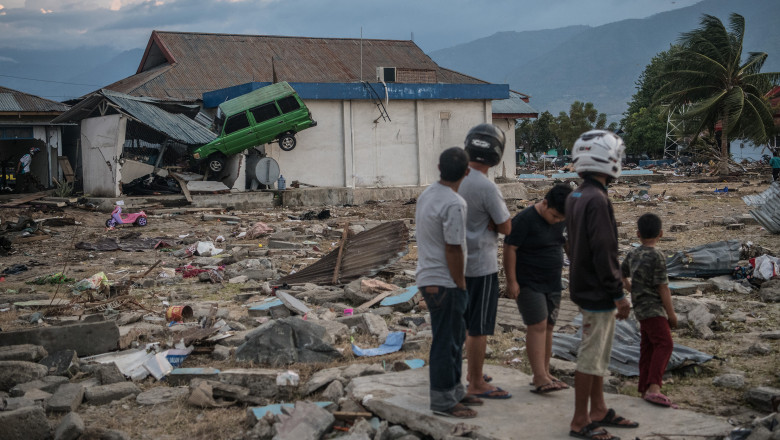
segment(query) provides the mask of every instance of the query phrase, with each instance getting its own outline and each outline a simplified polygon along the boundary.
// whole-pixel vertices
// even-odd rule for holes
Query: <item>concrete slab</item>
[[[682,280],[680,281],[669,281],[669,288],[672,294],[672,295],[676,295],[685,296],[695,294],[699,290],[704,291],[711,290],[712,286],[707,282],[691,281]]]
[[[569,439],[569,424],[574,406],[574,389],[569,389],[546,395],[531,394],[528,384],[532,378],[520,371],[487,364],[484,371],[495,378],[493,382],[512,393],[513,397],[507,400],[485,400],[485,405],[475,408],[480,415],[474,419],[462,420],[434,415],[429,408],[428,385],[428,367],[395,373],[355,378],[346,389],[349,395],[362,402],[365,407],[390,423],[401,424],[437,439],[442,439],[466,425],[475,427],[472,438],[487,440],[505,440],[521,438],[552,439]],[[676,410],[654,406],[636,397],[608,394],[606,398],[608,405],[624,416],[641,423],[638,429],[611,429],[610,432],[623,438],[648,438],[665,434],[672,436],[677,440],[689,440],[700,439],[706,436],[726,436],[733,427],[723,418],[700,414],[682,409]],[[518,436],[518,428],[522,429],[522,436]]]

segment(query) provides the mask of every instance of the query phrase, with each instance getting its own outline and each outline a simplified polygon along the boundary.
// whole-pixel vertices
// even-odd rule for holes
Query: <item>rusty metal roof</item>
[[[216,134],[183,113],[190,113],[195,114],[189,106],[177,105],[151,98],[136,97],[109,90],[102,90],[85,98],[70,110],[55,118],[52,122],[67,122],[78,121],[95,115],[96,110],[103,101],[109,101],[114,109],[131,117],[178,142],[190,145],[202,145],[211,141],[216,138]],[[175,112],[174,108],[182,111]]]
[[[342,83],[376,79],[376,67],[386,67],[431,70],[436,71],[436,81],[441,83],[480,84],[485,82],[453,71],[441,68],[412,41],[391,40],[266,36],[153,31],[137,74],[112,84],[105,88],[136,96],[147,96],[162,99],[196,101],[206,92],[251,82],[293,82]]]
[[[344,245],[338,280],[341,283],[348,283],[363,276],[372,276],[385,267],[395,262],[408,252],[409,231],[403,221],[394,221],[381,224],[347,239]],[[312,283],[324,285],[332,284],[334,272],[337,265],[339,251],[337,247],[323,258],[309,266],[295,273],[279,279],[279,283],[295,284],[304,283]]]
[[[0,87],[0,112],[40,113],[42,112],[53,113],[60,113],[67,110],[71,107],[59,102],[46,99],[4,87]]]

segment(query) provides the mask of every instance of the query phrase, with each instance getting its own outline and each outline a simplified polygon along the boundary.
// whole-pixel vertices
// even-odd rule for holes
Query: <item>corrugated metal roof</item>
[[[148,96],[163,99],[199,100],[203,93],[245,83],[267,81],[338,83],[375,80],[377,67],[394,67],[432,70],[436,72],[436,81],[441,83],[478,84],[486,82],[441,68],[412,41],[268,36],[154,31],[142,62],[141,72],[105,88],[137,96]],[[156,61],[164,64],[153,65]]]
[[[150,98],[136,97],[108,90],[102,90],[89,96],[76,105],[69,111],[56,118],[53,122],[77,121],[89,117],[100,103],[105,99],[113,103],[119,111],[132,117],[151,128],[179,142],[190,145],[202,145],[216,138],[216,134],[194,120],[181,113],[172,113],[164,110],[158,105],[171,105],[166,102],[156,102],[157,100]]]
[[[743,201],[748,205],[757,207],[754,209],[750,210],[750,214],[765,228],[772,233],[776,234],[780,233],[780,182],[772,182],[769,188],[760,194],[754,195],[750,195],[742,197]]]
[[[539,112],[522,99],[523,95],[510,90],[510,98],[502,100],[492,100],[492,114],[534,114],[538,115]]]
[[[347,283],[363,276],[372,276],[383,268],[395,262],[408,252],[409,231],[403,221],[395,221],[381,224],[347,239],[343,250],[338,282]],[[312,283],[324,285],[332,284],[333,275],[336,267],[339,253],[337,248],[320,260],[293,274],[288,275],[280,279],[279,283],[295,284],[304,283]]]
[[[639,325],[634,318],[616,321],[615,336],[613,342],[608,369],[615,373],[630,377],[639,375],[640,336]],[[556,357],[573,362],[576,360],[582,336],[582,315],[580,314],[573,320],[572,324],[579,327],[576,334],[572,335],[561,333],[553,333],[553,339],[552,352]],[[670,371],[687,365],[691,362],[698,364],[706,363],[714,356],[674,342],[672,354],[665,371]]]
[[[62,103],[39,97],[4,87],[0,87],[0,112],[32,112],[36,113],[45,112],[65,112],[71,107]]]

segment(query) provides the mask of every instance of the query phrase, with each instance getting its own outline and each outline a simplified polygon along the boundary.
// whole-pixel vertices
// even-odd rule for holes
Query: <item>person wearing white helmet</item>
[[[465,199],[468,206],[466,232],[468,253],[465,272],[469,301],[465,316],[467,333],[465,348],[468,361],[467,372],[468,392],[480,398],[495,399],[506,399],[512,397],[509,392],[488,383],[491,378],[483,373],[483,368],[488,336],[494,334],[499,293],[498,270],[498,233],[508,235],[511,228],[511,217],[499,188],[487,176],[488,170],[499,163],[503,155],[505,143],[505,133],[493,124],[484,123],[472,127],[467,134],[464,147],[469,156],[470,173],[465,177],[457,192]]]
[[[607,374],[615,328],[615,319],[627,319],[630,309],[630,304],[624,293],[618,256],[617,228],[613,208],[607,195],[607,185],[620,176],[625,147],[621,138],[612,132],[604,130],[592,130],[582,134],[574,144],[572,154],[574,168],[583,181],[567,198],[565,207],[568,238],[568,253],[570,260],[570,297],[579,307],[582,314],[582,339],[579,347],[575,377],[575,410],[570,425],[570,436],[586,439],[613,440],[620,438],[608,433],[603,427],[624,428],[636,428],[638,424],[619,415],[605,404],[603,389],[603,377]]]
[[[31,171],[30,167],[33,156],[40,152],[40,148],[35,147],[31,147],[28,152],[22,156],[17,164],[16,171],[16,192],[26,192],[30,184],[31,177],[30,173]]]

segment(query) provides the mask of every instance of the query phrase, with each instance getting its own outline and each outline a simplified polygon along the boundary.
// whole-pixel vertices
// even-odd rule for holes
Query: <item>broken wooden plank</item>
[[[397,291],[386,291],[381,293],[371,300],[362,304],[357,307],[358,310],[363,311],[369,308],[379,302],[383,300]]]
[[[344,225],[342,234],[339,246],[337,258],[332,280],[332,284],[336,284],[338,280],[339,276],[339,272],[341,267],[343,254],[344,245],[349,234],[348,229],[349,224],[347,221]]]
[[[187,182],[182,179],[178,174],[179,173],[173,173],[173,172],[169,174],[178,182],[183,194],[184,194],[186,200],[191,204],[193,200],[190,192],[187,186]]]
[[[0,205],[0,206],[5,207],[12,207],[16,206],[46,197],[48,194],[45,192],[39,192],[37,193],[29,194],[17,199],[14,199],[4,204]]]
[[[332,413],[334,417],[338,420],[345,421],[354,421],[358,418],[362,418],[369,419],[374,415],[369,412],[358,412],[340,411],[336,411]]]
[[[38,205],[42,205],[56,207],[61,208],[67,206],[67,203],[62,201],[42,200],[36,200],[35,199],[34,204]]]
[[[57,156],[58,162],[61,169],[66,182],[70,183],[74,182],[75,174],[71,166],[67,156]]]
[[[51,236],[49,235],[34,235],[32,236],[22,237],[12,240],[12,243],[16,244],[23,243],[27,243],[45,240],[51,238]]]

